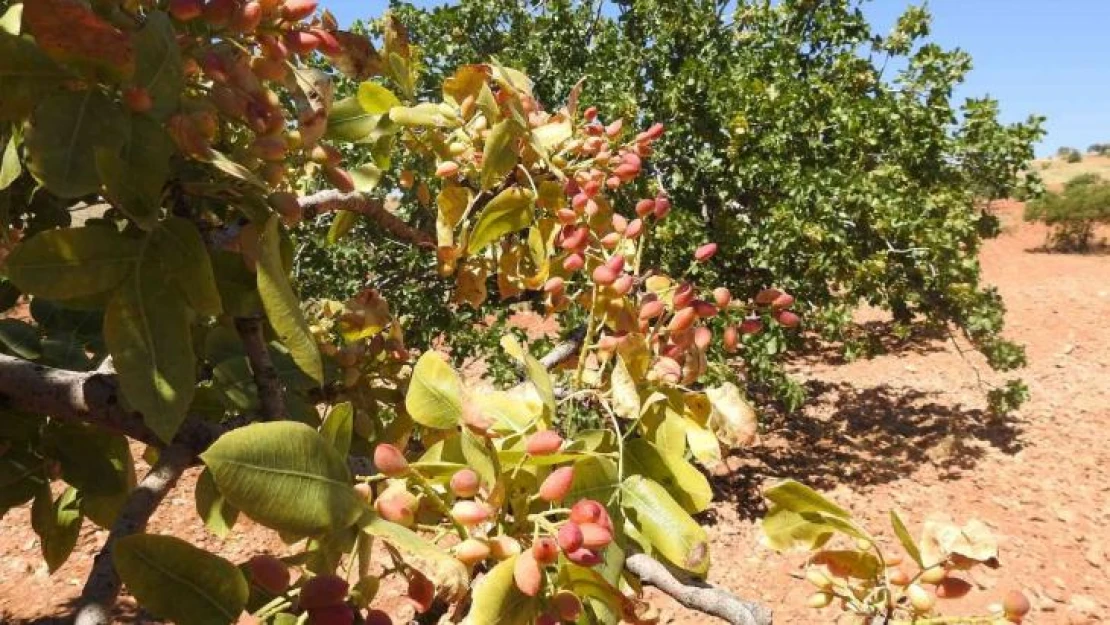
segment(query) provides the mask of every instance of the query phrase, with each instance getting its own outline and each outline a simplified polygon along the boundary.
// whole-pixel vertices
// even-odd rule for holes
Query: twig
[[[112,557],[112,549],[119,539],[145,531],[149,519],[189,465],[194,457],[194,450],[175,443],[162,451],[157,462],[129,496],[111,529],[106,541],[94,560],[93,567],[82,591],[79,608],[75,620],[75,625],[106,625],[111,622],[111,609],[120,590],[121,581],[115,569]]]
[[[674,599],[686,608],[719,618],[733,625],[770,625],[772,621],[772,613],[770,609],[757,603],[745,601],[722,589],[707,583],[691,579],[680,580],[662,563],[645,554],[637,553],[628,557],[625,562],[626,569],[638,577],[643,584],[653,586]]]
[[[358,213],[367,217],[384,230],[397,238],[427,249],[435,249],[436,241],[432,235],[416,228],[387,211],[380,200],[371,198],[359,192],[345,193],[335,190],[319,191],[312,195],[299,198],[299,203],[304,213],[305,219],[311,219],[321,213],[341,210],[345,210]]]
[[[572,331],[564,341],[555,346],[539,359],[540,364],[547,369],[551,369],[571,358],[581,349],[586,333],[586,326],[579,326]]]
[[[262,420],[269,421],[284,419],[287,414],[282,385],[272,361],[264,336],[263,317],[236,317],[235,324],[246,353],[257,389],[257,393],[260,403]]]

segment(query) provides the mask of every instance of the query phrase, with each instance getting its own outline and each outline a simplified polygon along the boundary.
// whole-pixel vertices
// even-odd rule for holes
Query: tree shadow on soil
[[[850,383],[807,382],[810,402],[809,409],[792,414],[771,415],[761,445],[740,452],[730,459],[731,474],[713,479],[718,498],[735,503],[742,519],[758,518],[766,511],[759,489],[765,480],[791,478],[817,489],[830,489],[841,484],[860,489],[904,479],[924,464],[934,464],[942,478],[955,479],[961,471],[973,468],[990,447],[1011,455],[1022,449],[1019,424],[1012,418],[994,416],[986,411],[943,402],[943,396],[908,388],[883,385],[859,389]]]
[[[72,625],[79,602],[79,597],[67,602],[64,609],[60,610],[58,614],[30,619],[12,619],[6,614],[0,613],[0,623],[7,625]],[[159,624],[164,622],[139,609],[133,601],[122,599],[112,609],[111,620],[113,624],[139,625]]]
[[[1045,244],[1038,246],[1024,249],[1024,253],[1037,254],[1057,255],[1080,256],[1093,256],[1097,257],[1106,256],[1110,256],[1110,242],[1103,241],[1099,243],[1091,244],[1087,250],[1062,249],[1049,245]]]
[[[901,337],[897,336],[894,322],[889,320],[872,320],[852,324],[848,331],[848,336],[861,350],[856,359],[872,358],[883,354],[898,353],[908,353],[924,355],[945,350],[949,336],[945,327],[939,324],[916,324],[911,326],[908,335]],[[831,342],[814,338],[792,357],[793,362],[807,364],[840,365],[849,362],[845,355],[844,343],[837,341]]]

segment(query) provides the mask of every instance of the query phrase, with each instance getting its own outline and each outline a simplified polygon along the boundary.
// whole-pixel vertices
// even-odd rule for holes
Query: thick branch
[[[638,577],[643,583],[657,588],[674,599],[686,608],[719,618],[733,625],[772,625],[772,614],[771,610],[757,603],[745,601],[722,589],[696,580],[679,580],[665,565],[645,554],[632,554],[625,562],[626,569]]]
[[[166,445],[144,422],[140,413],[127,411],[122,404],[116,376],[97,372],[79,372],[57,369],[0,353],[0,403],[25,412],[47,415],[56,419],[93,425],[160,448]],[[187,417],[173,441],[200,453],[225,431],[226,427],[194,417]]]
[[[158,461],[141,481],[127,499],[102,548],[94,560],[93,568],[82,591],[79,608],[75,620],[75,625],[106,625],[111,622],[111,609],[120,590],[121,582],[113,563],[112,550],[117,541],[127,536],[143,532],[150,518],[194,458],[194,450],[179,444],[174,444],[162,450]]]
[[[427,249],[435,249],[436,242],[432,235],[416,228],[387,211],[381,201],[367,196],[359,192],[345,193],[335,190],[325,190],[298,199],[306,219],[310,219],[318,214],[331,211],[345,210],[355,212],[367,217],[384,230],[397,238]]]
[[[283,419],[287,415],[283,389],[275,367],[272,361],[264,336],[264,320],[260,317],[236,317],[235,324],[248,359],[256,386],[261,408],[261,416],[263,420],[270,421]]]

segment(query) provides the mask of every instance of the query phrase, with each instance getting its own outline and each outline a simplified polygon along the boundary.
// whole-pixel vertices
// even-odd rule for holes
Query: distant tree
[[[1049,245],[1057,250],[1085,252],[1090,250],[1097,225],[1110,223],[1110,183],[1093,173],[1087,173],[1073,178],[1066,183],[1063,192],[1051,193],[1026,205],[1025,220],[1042,222],[1051,227],[1048,236]]]

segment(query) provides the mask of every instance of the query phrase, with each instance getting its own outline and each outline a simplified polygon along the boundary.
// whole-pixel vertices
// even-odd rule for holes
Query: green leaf
[[[59,462],[63,479],[81,492],[82,498],[91,495],[118,496],[126,493],[135,482],[133,465],[126,437],[87,425],[52,421],[44,431],[43,450]]]
[[[539,401],[526,401],[517,390],[510,392],[495,390],[478,394],[473,398],[483,415],[492,419],[496,431],[508,433],[523,433],[529,431],[541,420],[543,407]]]
[[[163,221],[158,229],[154,231],[151,243],[168,279],[182,292],[192,308],[202,315],[217,316],[223,313],[223,306],[209,254],[197,227],[187,219],[173,216]]]
[[[136,70],[133,79],[134,84],[147,90],[153,101],[153,107],[146,113],[157,119],[164,119],[177,110],[181,95],[184,90],[184,72],[179,48],[172,22],[164,12],[153,12],[148,15],[145,25],[133,38],[136,54]]]
[[[204,625],[223,625],[236,622],[247,603],[250,587],[240,570],[232,563],[175,537],[143,534],[136,534],[117,540],[112,551],[113,561],[121,579],[143,607],[159,618],[181,623]]]
[[[574,478],[571,489],[564,502],[569,505],[581,499],[593,499],[603,503],[609,502],[615,492],[620,486],[617,463],[608,458],[594,456],[578,461],[574,466]]]
[[[441,589],[441,595],[453,599],[461,598],[469,587],[470,577],[467,569],[463,564],[441,548],[429,542],[414,532],[402,526],[382,519],[372,514],[367,514],[360,520],[361,530],[365,533],[379,538],[396,548],[418,559],[427,565],[421,570]]]
[[[438,429],[445,429],[457,427],[462,416],[462,386],[461,379],[441,354],[429,350],[421,356],[414,368],[405,401],[405,408],[414,421],[427,427]]]
[[[208,530],[221,539],[225,538],[229,535],[237,520],[239,511],[224,498],[217,486],[210,469],[205,468],[197,479],[195,490],[195,504],[197,513],[204,522]]]
[[[333,219],[326,236],[326,241],[329,246],[336,244],[352,230],[357,223],[359,218],[359,214],[353,211],[339,210]]]
[[[20,137],[14,132],[6,146],[3,154],[0,158],[0,191],[8,188],[22,173],[22,166],[19,157],[19,153]]]
[[[225,311],[231,316],[256,316],[262,309],[262,302],[257,290],[257,276],[246,267],[241,254],[223,250],[214,250],[211,254],[211,262],[221,300]]]
[[[431,103],[422,103],[412,107],[399,106],[392,108],[389,112],[389,118],[393,123],[403,126],[446,126],[448,122],[437,104]]]
[[[368,193],[374,190],[381,180],[382,172],[376,165],[368,163],[355,167],[349,171],[356,190],[362,193]]]
[[[357,520],[361,510],[361,503],[355,494],[345,459],[313,428],[297,422],[255,423],[221,436],[201,457],[210,470],[218,488],[230,504],[261,524],[279,531],[304,536],[316,536],[349,526]]]
[[[890,516],[891,524],[895,534],[911,559],[921,567],[924,567],[923,559],[920,550],[908,530],[903,521],[895,510],[890,510]]]
[[[97,170],[105,188],[106,196],[112,203],[145,230],[153,230],[160,216],[163,189],[170,172],[170,159],[175,149],[172,139],[158,122],[140,115],[131,115],[128,140],[120,151],[108,148],[97,148],[95,153]]]
[[[20,505],[32,499],[48,482],[45,475],[45,459],[22,446],[15,446],[0,457],[0,517],[10,508]]]
[[[100,179],[95,165],[96,148],[118,150],[125,142],[127,125],[126,119],[119,107],[99,91],[91,90],[80,92],[62,91],[48,97],[40,103],[34,112],[25,142],[28,158],[28,170],[54,194],[67,199],[95,193],[99,189]]]
[[[5,94],[0,100],[0,120],[21,120],[32,111],[39,101],[56,90],[60,84],[73,77],[67,70],[53,61],[29,38],[18,36],[21,24],[21,3],[9,8],[2,20],[4,26],[0,31],[0,93]]]
[[[0,319],[0,349],[14,355],[27,360],[35,360],[41,357],[42,353],[41,341],[37,330],[29,324],[11,318],[6,319]]]
[[[481,438],[471,432],[469,428],[462,428],[460,436],[461,449],[467,465],[477,473],[483,483],[491,487],[497,482],[498,474],[489,452]]]
[[[525,595],[517,588],[512,575],[518,555],[498,563],[476,586],[473,595],[473,603],[470,610],[470,617],[473,625],[528,625],[534,621],[541,606],[538,598]]]
[[[625,446],[625,469],[627,474],[639,474],[649,478],[663,486],[688,513],[695,514],[706,510],[712,500],[712,488],[704,475],[682,457],[663,452],[650,442],[640,437],[627,442]]]
[[[196,360],[192,343],[190,314],[181,297],[170,286],[156,267],[146,264],[127,279],[108,303],[104,320],[104,338],[113,359],[124,395],[131,406],[142,414],[145,422],[164,441],[170,441],[183,421],[194,394],[196,382]]]
[[[83,520],[78,501],[77,490],[71,487],[66,489],[56,501],[52,501],[50,489],[44,487],[35,498],[31,514],[32,527],[40,539],[42,554],[50,572],[54,572],[68,559],[76,544]]]
[[[704,529],[657,483],[641,476],[632,476],[625,479],[621,487],[623,507],[642,536],[650,545],[644,547],[657,552],[673,564],[695,575],[704,576],[709,568],[710,560],[707,536]]]
[[[8,7],[0,18],[0,31],[8,34],[17,36],[21,34],[22,14],[22,3],[15,3]]]
[[[300,301],[292,289],[287,272],[281,257],[281,235],[279,229],[279,216],[273,215],[266,224],[260,243],[260,256],[257,267],[257,284],[267,316],[279,339],[289,350],[295,362],[308,375],[322,385],[324,381],[323,366],[320,354],[300,308]]]
[[[139,257],[139,243],[107,228],[97,227],[54,229],[41,232],[22,242],[12,251],[6,262],[8,277],[21,291],[48,299],[59,300],[95,295],[116,287],[131,273]]]
[[[531,225],[534,219],[533,208],[535,197],[533,191],[517,187],[503,190],[486,205],[472,230],[468,244],[468,254],[475,254],[507,234],[521,230]]]
[[[333,446],[340,455],[345,457],[350,451],[353,429],[354,408],[351,402],[343,402],[332,407],[325,418],[320,430],[321,435]]]
[[[516,142],[521,133],[520,127],[514,119],[505,119],[493,126],[484,146],[480,183],[483,190],[494,188],[501,183],[508,174],[516,166],[518,158]]]
[[[401,102],[390,90],[379,84],[372,82],[364,82],[359,85],[357,97],[358,102],[364,111],[373,115],[388,114],[392,108],[401,106]]]
[[[794,480],[787,479],[767,489],[764,493],[765,498],[782,508],[799,514],[808,513],[818,513],[845,520],[850,520],[852,515],[810,488]]]
[[[612,404],[613,410],[617,415],[626,419],[634,420],[640,416],[641,408],[641,400],[636,382],[632,377],[622,357],[618,355],[610,380],[612,395]]]
[[[388,116],[380,114],[373,114],[366,111],[360,103],[357,97],[348,97],[334,103],[329,115],[326,137],[333,140],[358,143],[371,142],[383,135],[383,119],[388,122]]]

